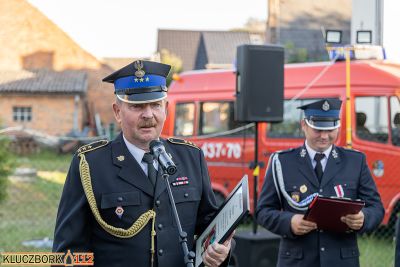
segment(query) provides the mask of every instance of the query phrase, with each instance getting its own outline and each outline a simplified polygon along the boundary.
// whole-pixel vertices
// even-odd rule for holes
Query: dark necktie
[[[315,168],[315,172],[317,177],[319,181],[320,183],[323,175],[323,170],[321,162],[321,160],[326,156],[322,153],[317,153],[316,155],[315,153],[314,159],[317,163]]]
[[[148,169],[148,176],[154,187],[156,183],[157,171],[154,166],[153,163],[154,159],[153,155],[149,153],[145,153],[143,157],[143,161],[147,163]]]

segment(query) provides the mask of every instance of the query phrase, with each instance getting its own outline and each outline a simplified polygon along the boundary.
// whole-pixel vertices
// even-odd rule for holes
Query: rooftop
[[[85,72],[79,71],[74,71],[70,70],[66,71],[58,72],[46,70],[35,71],[21,70],[12,71],[0,70],[0,93],[74,93],[85,93],[87,89],[87,76]]]

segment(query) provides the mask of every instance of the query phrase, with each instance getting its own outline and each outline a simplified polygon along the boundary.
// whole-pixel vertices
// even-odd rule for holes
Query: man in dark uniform
[[[341,101],[337,99],[324,99],[299,107],[305,112],[305,118],[301,122],[301,126],[306,138],[304,145],[298,148],[276,153],[273,157],[268,169],[256,212],[258,222],[267,229],[282,236],[278,259],[278,266],[303,266],[308,267],[319,266],[330,267],[334,266],[347,267],[359,266],[359,252],[357,244],[357,234],[371,231],[379,225],[384,215],[384,210],[375,184],[368,168],[364,154],[360,152],[335,146],[334,143],[337,139],[340,125],[340,111]],[[345,233],[335,233],[318,229],[318,225],[302,218],[314,193],[327,197],[331,196],[365,200],[365,207],[357,214],[350,214],[340,218],[350,229]]]
[[[395,261],[395,267],[400,267],[400,220],[398,219],[397,219],[395,227],[395,243],[396,241],[395,250],[395,258],[394,263]]]
[[[117,121],[123,131],[113,142],[101,141],[81,147],[73,158],[65,184],[59,207],[56,224],[53,251],[60,252],[93,252],[95,266],[148,267],[146,266],[173,267],[185,266],[184,258],[165,183],[161,176],[162,172],[161,167],[149,151],[149,143],[156,139],[160,140],[177,167],[177,172],[169,178],[181,224],[187,235],[189,250],[194,245],[194,237],[205,229],[217,208],[209,177],[206,163],[202,151],[190,142],[172,138],[166,140],[159,138],[166,118],[167,106],[167,95],[166,78],[170,70],[170,65],[147,61],[135,61],[103,79],[103,81],[114,83],[116,98],[113,109]],[[223,244],[212,244],[202,258],[207,266],[227,265],[231,242],[230,238]]]

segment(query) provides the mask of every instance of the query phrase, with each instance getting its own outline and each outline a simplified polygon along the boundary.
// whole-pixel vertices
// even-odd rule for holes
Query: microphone
[[[164,171],[170,175],[174,175],[177,171],[177,167],[176,166],[170,157],[166,152],[165,148],[161,141],[156,140],[152,140],[150,143],[150,151],[156,158]]]

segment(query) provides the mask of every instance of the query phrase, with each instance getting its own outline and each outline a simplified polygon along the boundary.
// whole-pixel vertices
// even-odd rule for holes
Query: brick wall
[[[75,95],[6,95],[2,94],[0,98],[0,107],[1,111],[0,119],[0,123],[2,127],[20,126],[20,125],[52,135],[64,135],[73,129],[74,103]],[[15,122],[13,119],[13,106],[22,107],[32,107],[32,120],[29,122]],[[78,106],[78,125],[80,130],[84,113],[82,97],[79,99]]]
[[[95,57],[83,49],[62,30],[44,15],[40,11],[25,0],[0,0],[0,8],[1,12],[0,21],[0,25],[8,25],[0,28],[0,69],[10,70],[33,69],[43,68],[58,71],[68,70],[68,69],[85,71],[88,75],[88,85],[87,98],[90,109],[94,112],[92,118],[93,120],[94,113],[98,113],[103,123],[108,124],[114,121],[111,105],[114,100],[112,85],[102,83],[101,79],[114,71]],[[32,104],[39,105],[45,104],[54,105],[48,102],[32,103],[40,98],[35,97],[30,100]],[[0,94],[0,103],[8,102]],[[63,129],[70,128],[70,125],[66,125]]]
[[[0,10],[2,10],[0,18],[0,25],[8,25],[0,28],[0,43],[2,44],[0,50],[0,68],[7,69],[21,69],[25,63],[24,60],[37,56],[39,61],[47,53],[52,54],[52,67],[54,70],[75,69],[81,69],[85,68],[96,69],[101,67],[101,62],[74,42],[69,36],[31,4],[24,0],[16,0],[8,1],[2,0],[0,3]]]
[[[90,110],[93,116],[97,112],[100,116],[102,121],[106,126],[110,123],[115,121],[112,109],[112,104],[115,98],[114,92],[114,88],[112,84],[102,82],[102,79],[110,74],[115,71],[107,67],[102,68],[97,70],[87,70],[88,76],[88,88],[87,97],[89,105]]]

